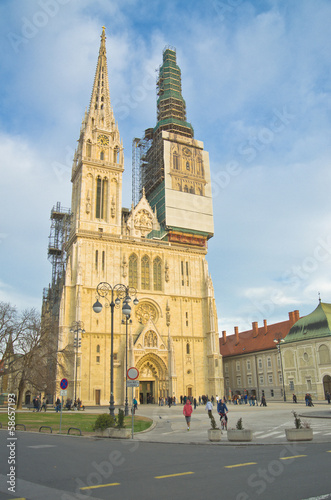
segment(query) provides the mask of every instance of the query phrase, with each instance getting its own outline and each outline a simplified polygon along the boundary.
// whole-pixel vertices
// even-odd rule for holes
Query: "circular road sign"
[[[63,378],[60,383],[60,386],[62,390],[65,390],[68,386],[68,380],[65,378]]]
[[[138,368],[132,367],[127,370],[127,377],[131,380],[136,380],[138,378],[139,374]]]

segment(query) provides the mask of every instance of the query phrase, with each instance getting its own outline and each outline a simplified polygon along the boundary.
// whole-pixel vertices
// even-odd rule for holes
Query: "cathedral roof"
[[[292,326],[285,340],[285,343],[330,336],[331,334],[331,304],[320,302],[314,311],[308,315],[301,318]]]

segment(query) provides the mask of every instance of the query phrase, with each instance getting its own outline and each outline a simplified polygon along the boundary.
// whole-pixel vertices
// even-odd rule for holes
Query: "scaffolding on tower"
[[[48,306],[53,313],[58,309],[61,292],[63,285],[66,261],[66,244],[68,240],[70,232],[72,214],[70,209],[61,207],[61,203],[57,202],[56,206],[52,208],[50,217],[51,221],[48,250],[48,259],[52,265],[52,280],[48,289],[44,289],[43,299],[48,302]]]

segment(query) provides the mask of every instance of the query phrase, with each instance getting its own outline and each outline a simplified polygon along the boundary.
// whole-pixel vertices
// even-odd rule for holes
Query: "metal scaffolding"
[[[43,299],[48,302],[48,307],[55,313],[58,308],[60,296],[63,284],[66,260],[66,251],[65,247],[69,237],[71,221],[71,210],[66,208],[61,207],[61,203],[57,202],[56,206],[53,207],[51,211],[51,224],[48,249],[48,259],[52,265],[52,280],[49,288],[44,289]]]

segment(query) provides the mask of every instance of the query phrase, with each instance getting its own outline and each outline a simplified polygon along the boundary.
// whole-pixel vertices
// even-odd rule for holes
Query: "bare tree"
[[[22,407],[24,392],[27,387],[33,389],[37,392],[47,392],[54,384],[59,358],[57,348],[57,342],[54,338],[54,330],[50,319],[41,318],[35,309],[26,310],[19,314],[16,309],[8,304],[0,302],[0,346],[2,358],[2,367],[3,377],[7,377],[8,383],[12,391],[17,392],[17,409]],[[60,369],[65,372],[65,364],[72,355],[71,349],[64,349],[61,353],[61,359],[64,364]]]

